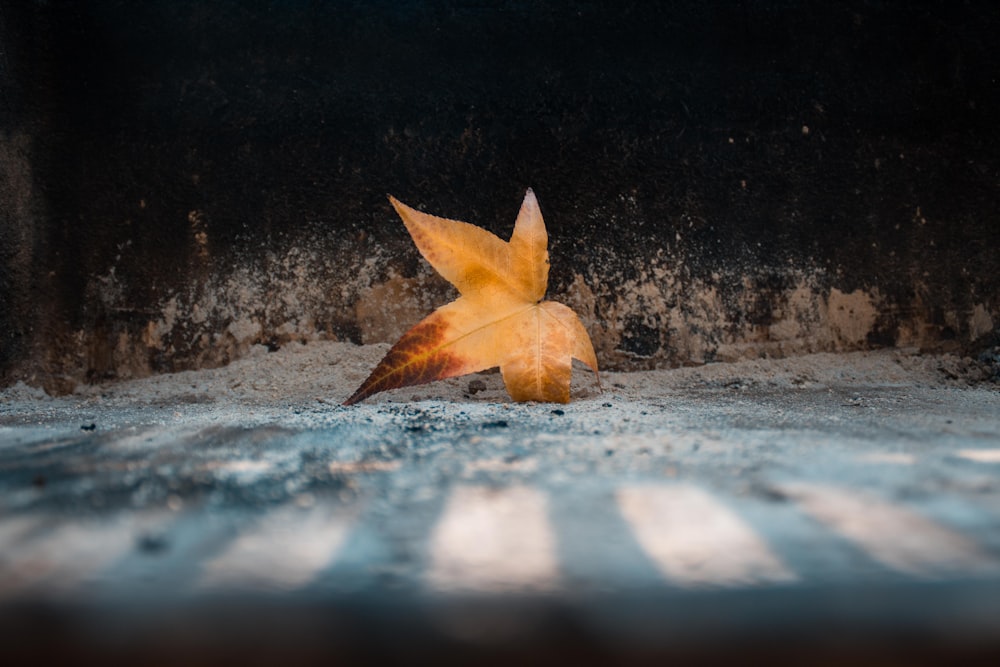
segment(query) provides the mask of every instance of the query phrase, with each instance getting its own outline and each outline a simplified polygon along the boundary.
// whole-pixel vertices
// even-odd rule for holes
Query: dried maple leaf
[[[529,188],[525,196],[509,243],[472,224],[424,214],[389,197],[422,255],[445,278],[457,288],[461,295],[414,326],[394,345],[364,383],[344,404],[348,406],[381,391],[472,373],[499,366],[508,392],[515,401],[569,402],[572,357],[581,360],[597,373],[597,360],[587,332],[572,309],[553,301],[541,301],[547,288],[548,270],[547,232],[535,196]]]

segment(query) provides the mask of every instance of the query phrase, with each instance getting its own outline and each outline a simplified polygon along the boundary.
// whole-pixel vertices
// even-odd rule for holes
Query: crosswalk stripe
[[[433,589],[445,592],[486,592],[499,593],[549,590],[557,586],[559,577],[554,535],[548,520],[546,498],[542,492],[525,486],[513,486],[501,489],[473,486],[458,486],[450,495],[442,517],[433,531],[427,584]]]
[[[894,465],[907,466],[914,465],[917,461],[916,457],[912,454],[900,452],[875,452],[858,455],[856,458],[860,461],[867,463],[886,465]]]
[[[547,495],[542,490],[522,485],[498,488],[468,484],[454,487],[429,538],[425,582],[431,590],[451,592],[510,593],[555,590],[562,584],[557,535],[549,519]],[[669,582],[683,586],[729,586],[798,581],[799,575],[775,554],[768,542],[722,501],[697,485],[676,484],[622,486],[615,493],[616,506],[644,553]],[[1000,575],[1000,560],[971,538],[916,511],[868,493],[833,485],[788,482],[777,486],[804,515],[847,540],[881,564],[902,573],[919,577]],[[42,515],[0,517],[0,600],[27,592],[65,593],[112,576],[115,562],[136,549],[138,536],[176,519],[176,514],[164,511],[71,520]],[[292,503],[269,512],[227,544],[224,550],[203,563],[197,583],[202,589],[235,587],[289,590],[307,585],[337,559],[356,520],[353,508],[320,503],[303,507]]]
[[[963,449],[958,452],[958,456],[965,459],[981,463],[1000,463],[1000,448],[996,449]]]
[[[91,519],[59,520],[43,516],[30,519],[6,519],[0,527],[0,539],[4,545],[2,561],[0,565],[0,598],[12,597],[27,591],[43,590],[48,593],[69,594],[86,582],[100,578],[107,567],[134,548],[137,532],[151,526],[160,525],[168,519],[165,512],[100,521]]]
[[[203,588],[229,587],[286,590],[296,589],[312,581],[320,571],[332,562],[343,545],[352,523],[352,517],[348,509],[318,504],[308,508],[287,505],[270,512],[252,528],[238,537],[221,553],[205,563],[199,585]]]
[[[882,564],[906,574],[925,577],[959,573],[967,575],[1000,573],[1000,565],[968,538],[909,509],[886,501],[871,494],[856,490],[827,485],[796,483],[781,485],[781,489],[798,503],[810,515],[848,539]]]
[[[797,577],[772,552],[766,543],[737,515],[701,488],[679,484],[666,486],[638,486],[621,488],[616,495],[619,509],[633,531],[639,544],[668,580],[682,586],[725,586],[794,581]]]
[[[44,576],[45,563],[40,567],[32,562],[32,552],[37,553],[38,549],[28,549],[24,543],[30,540],[30,535],[42,529],[42,522],[36,518],[20,516],[5,518],[0,524],[0,545],[4,545],[0,551],[0,600],[14,595],[34,581]]]

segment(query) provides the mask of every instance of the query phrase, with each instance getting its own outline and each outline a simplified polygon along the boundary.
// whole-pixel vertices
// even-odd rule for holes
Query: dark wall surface
[[[506,2],[93,1],[5,3],[0,11],[0,201],[3,219],[0,289],[3,376],[66,391],[76,382],[225,363],[253,345],[323,338],[388,343],[451,293],[419,257],[385,199],[386,192],[431,213],[467,220],[507,237],[525,188],[534,187],[550,230],[551,295],[581,312],[604,366],[622,369],[891,345],[954,349],[992,341],[1000,319],[1000,6],[993,2]]]

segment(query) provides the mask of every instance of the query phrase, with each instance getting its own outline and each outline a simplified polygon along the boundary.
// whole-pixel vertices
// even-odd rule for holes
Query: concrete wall
[[[524,188],[535,188],[551,233],[551,296],[577,308],[591,332],[603,367],[629,369],[892,345],[968,351],[995,343],[1000,319],[1000,51],[1000,8],[994,2],[940,3],[829,1],[719,3],[573,2],[206,2],[92,0],[78,3],[21,3],[0,9],[0,260],[0,363],[5,384],[21,379],[65,392],[77,383],[226,363],[254,345],[326,338],[368,343],[392,340],[450,295],[450,289],[423,264],[384,197],[387,192],[416,207],[509,234]]]

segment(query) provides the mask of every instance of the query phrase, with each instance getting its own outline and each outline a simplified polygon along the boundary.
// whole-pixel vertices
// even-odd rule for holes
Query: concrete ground
[[[642,373],[602,374],[603,391],[583,371],[574,374],[575,400],[567,405],[511,404],[496,373],[383,394],[350,409],[339,406],[385,349],[313,342],[252,355],[225,368],[89,387],[57,399],[22,384],[4,391],[0,417],[0,624],[10,649],[31,657],[93,656],[109,661],[166,662],[239,658],[254,665],[292,656],[303,662],[338,657],[388,660],[654,662],[668,657],[709,663],[753,656],[776,662],[837,662],[851,658],[883,663],[992,662],[1000,656],[1000,391],[980,365],[953,357],[928,357],[902,351],[814,356]]]

